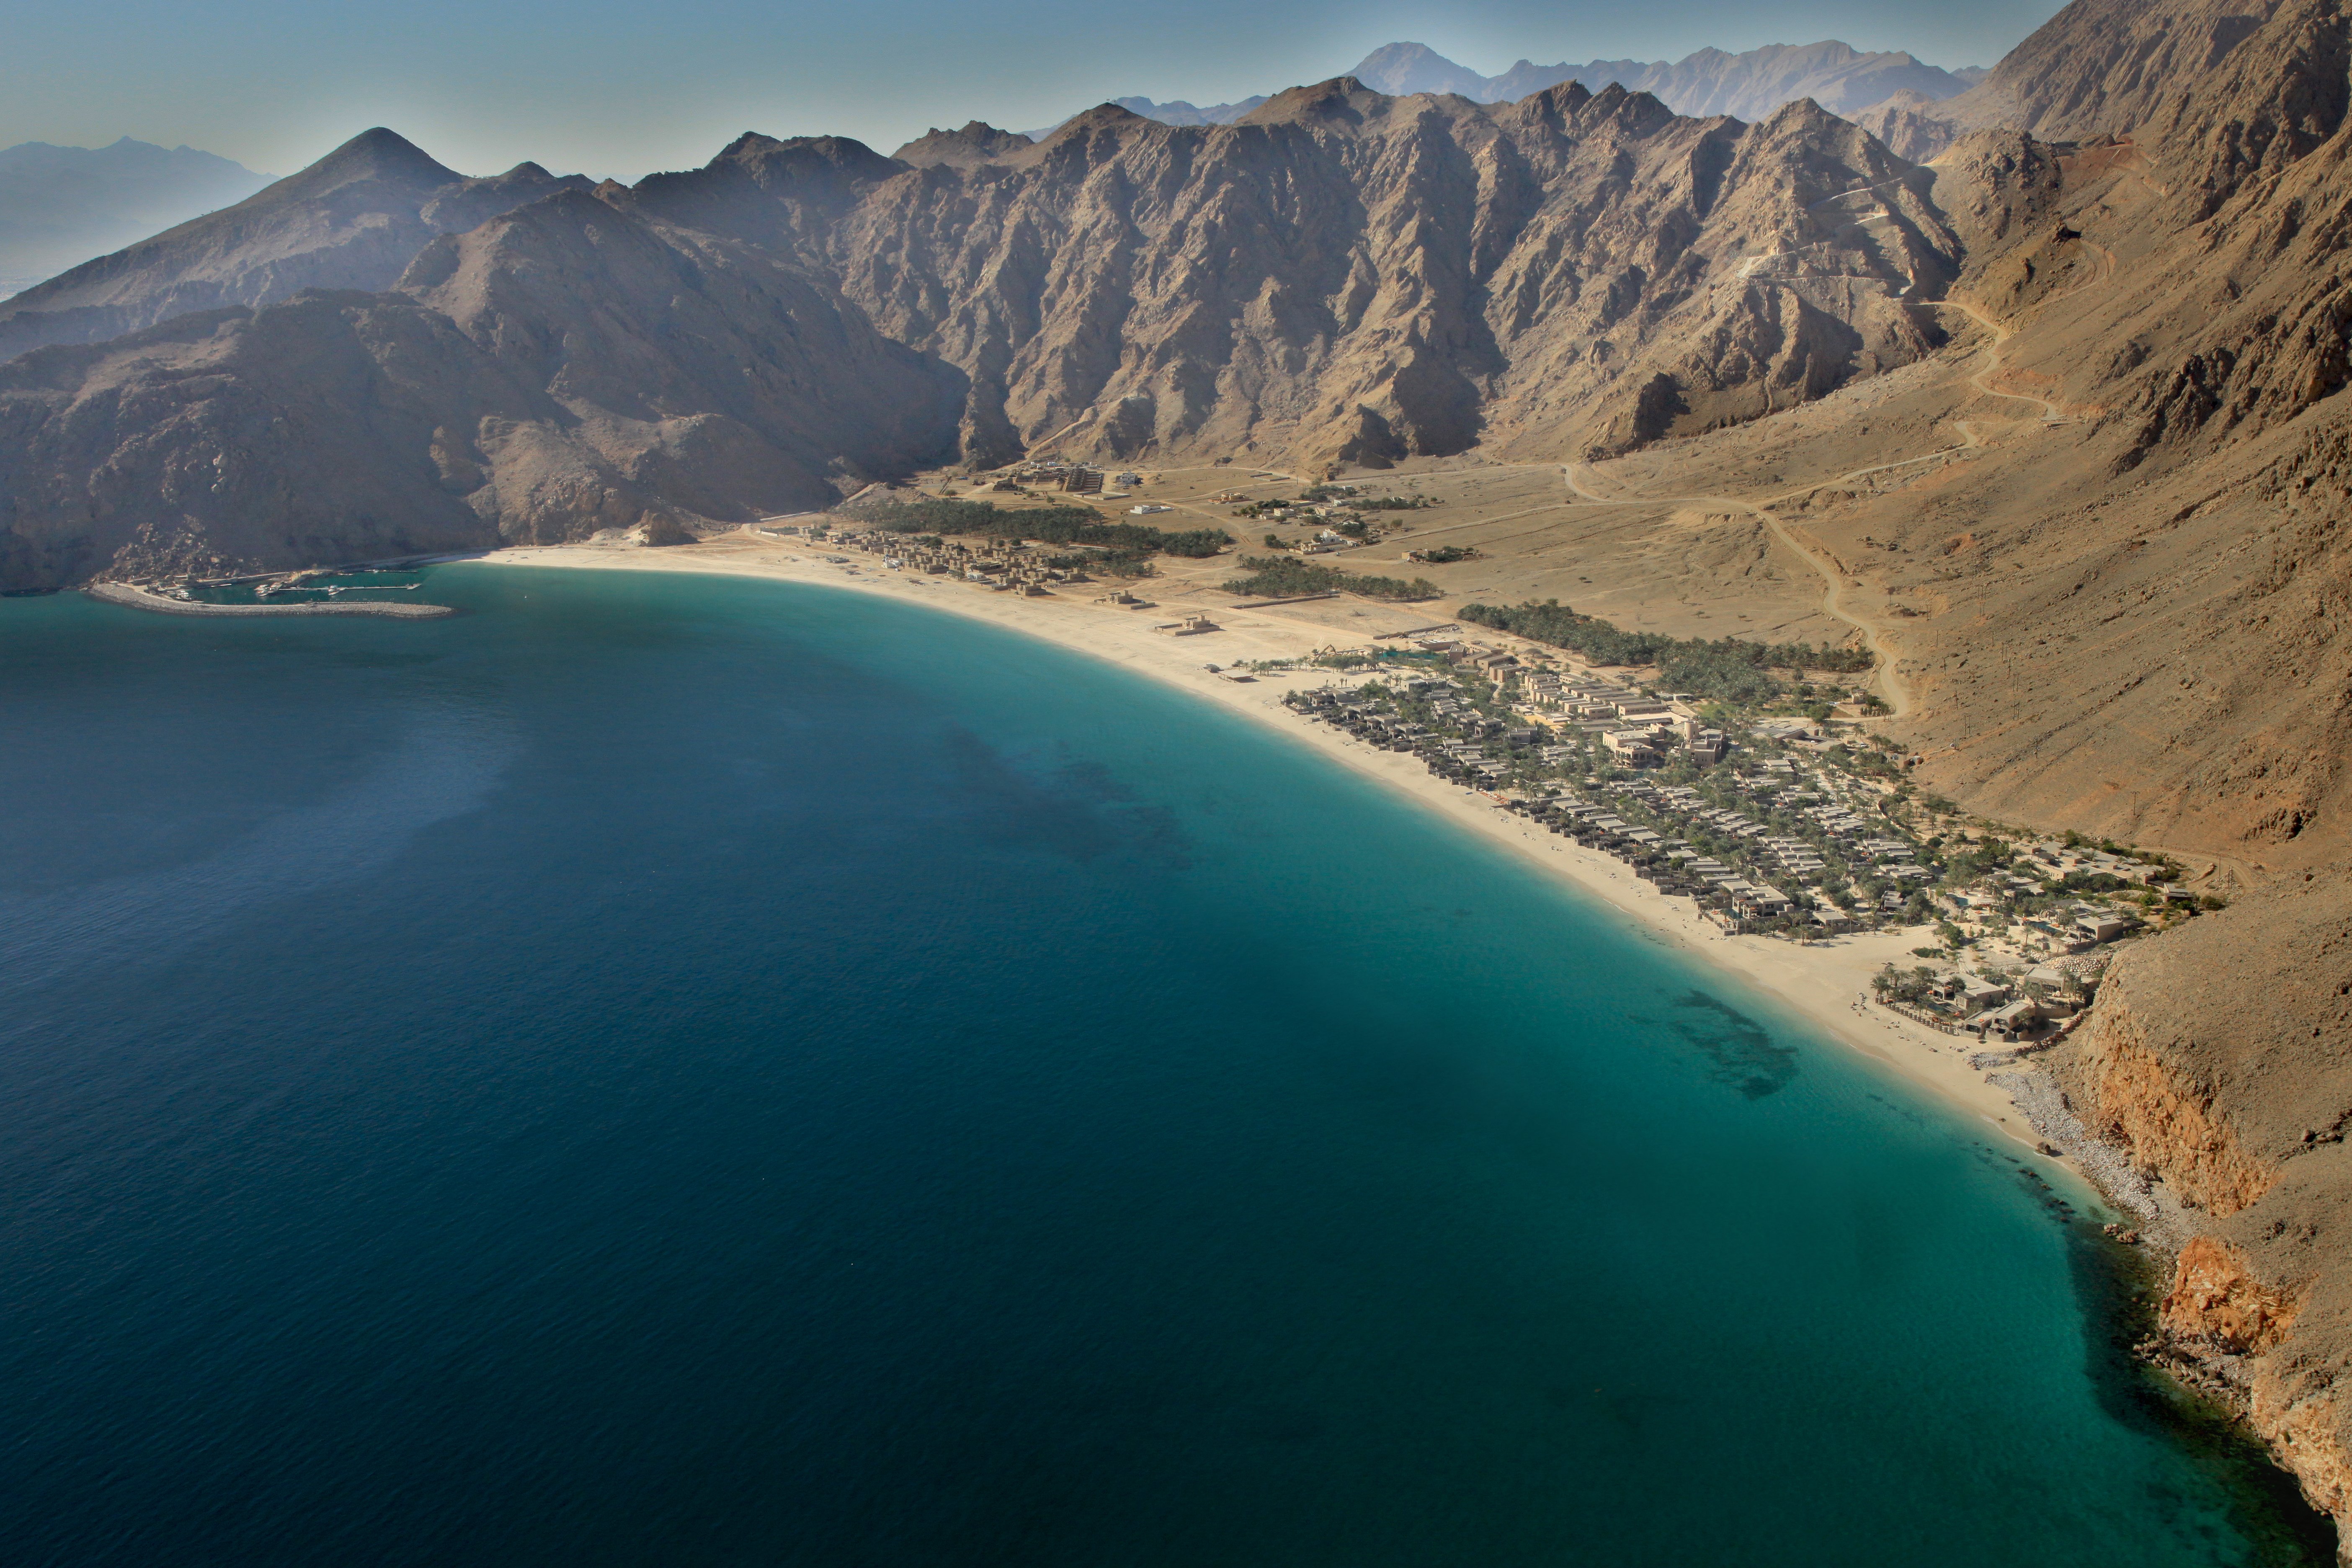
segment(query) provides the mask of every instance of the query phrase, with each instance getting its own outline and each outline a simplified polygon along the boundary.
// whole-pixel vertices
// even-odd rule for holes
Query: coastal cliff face
[[[2352,1122],[2352,866],[2337,865],[2277,882],[2223,911],[2129,947],[2117,961],[2083,1031],[2058,1050],[2057,1070],[2077,1115],[2125,1150],[2191,1212],[2195,1229],[2178,1257],[2158,1316],[2172,1350],[2202,1363],[2240,1392],[2250,1420],[2315,1505],[2331,1512],[2352,1540],[2352,1153],[2343,1141]]]
[[[2247,1155],[2209,1083],[2187,1079],[2177,1051],[2165,1051],[2150,1042],[2147,1028],[2119,972],[2113,998],[2103,996],[2077,1046],[2080,1079],[2089,1089],[2097,1118],[2093,1130],[2127,1152],[2137,1169],[2160,1171],[2167,1184],[2189,1205],[2224,1218],[2256,1202],[2278,1179],[2275,1166]]]

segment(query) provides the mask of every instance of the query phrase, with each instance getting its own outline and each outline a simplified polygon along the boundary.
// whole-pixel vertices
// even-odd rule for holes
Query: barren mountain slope
[[[954,393],[962,452],[990,461],[1037,447],[1130,458],[1256,451],[1304,464],[1388,462],[1471,448],[1610,450],[1764,412],[1931,351],[1940,330],[1916,301],[1944,286],[1961,258],[1916,170],[1811,104],[1793,104],[1762,125],[1676,118],[1645,95],[1565,87],[1494,110],[1459,99],[1388,99],[1346,79],[1287,93],[1231,126],[1174,129],[1104,105],[1035,145],[976,124],[909,148],[920,167],[841,139],[740,138],[703,169],[541,199],[458,241],[431,238],[500,212],[541,175],[463,183],[388,134],[368,136],[243,206],[58,280],[16,324],[19,334],[65,336],[200,300],[278,297],[308,279],[415,263],[404,296],[449,317],[566,416],[508,416],[537,432],[522,446],[479,437],[472,371],[423,376],[437,396],[436,482],[509,531],[583,532],[629,510],[725,518],[814,492],[816,475],[946,457],[939,399]],[[257,386],[300,374],[302,339],[238,318],[157,358],[90,355],[15,374],[18,418],[77,434],[15,455],[13,570],[47,582],[97,569],[127,523],[72,510],[121,444],[223,437],[180,408],[179,371],[196,361]],[[148,519],[180,540],[220,533],[224,560],[277,565],[300,552],[268,532],[323,542],[345,529],[295,521],[313,501],[293,483],[273,522]],[[617,239],[589,267],[514,257],[553,215],[588,237],[641,235],[686,260],[679,292],[657,267],[614,269]],[[499,238],[492,331],[436,273],[484,235]],[[137,384],[136,415],[64,418],[83,390],[65,363]],[[755,279],[744,303],[702,320],[701,290]],[[788,384],[765,396],[761,356],[791,365]],[[555,433],[550,480],[529,479],[523,450],[551,450]],[[709,451],[688,461],[676,420],[692,420]],[[293,359],[262,367],[236,346],[269,343]],[[321,397],[332,407],[362,384],[334,374]],[[871,414],[852,432],[835,414],[853,406]]]
[[[1935,160],[1960,136],[1961,129],[1942,114],[1940,103],[1915,91],[1905,89],[1876,103],[1844,116],[1877,138],[1897,156],[1923,164]]]
[[[1620,450],[1666,436],[1741,422],[1921,356],[1943,341],[1941,325],[1919,302],[1940,294],[1960,264],[1958,237],[1924,193],[1929,181],[1859,130],[1801,101],[1714,143],[1709,160],[1689,159],[1689,188],[1665,181],[1667,200],[1600,202],[1611,176],[1593,169],[1591,186],[1563,180],[1487,280],[1488,319],[1511,356],[1491,395],[1491,441],[1499,452],[1525,458]],[[1504,112],[1537,121],[1549,94]]]
[[[1253,450],[1304,462],[1382,463],[1495,441],[1614,446],[1750,414],[1925,353],[1937,330],[1900,295],[1939,288],[1958,265],[1951,236],[1906,181],[1927,182],[1866,136],[1803,103],[1759,126],[1678,118],[1644,95],[1566,86],[1494,110],[1456,98],[1390,99],[1345,79],[1285,93],[1229,127],[1167,127],[1107,105],[1067,123],[1038,147],[1006,146],[974,129],[928,139],[917,171],[813,154],[805,143],[740,143],[708,169],[604,193],[615,204],[822,259],[885,332],[957,365],[972,382],[963,428],[971,455],[995,461],[1038,445],[1124,458]],[[1875,185],[1882,215],[1861,226],[1838,194]]]
[[[2203,0],[2152,5],[2143,0],[2099,0],[2071,5],[2017,47],[1973,89],[1938,102],[1902,91],[1851,115],[1906,157],[1927,160],[1970,129],[2020,129],[2053,144],[2088,140],[2166,143],[2175,187],[2201,217],[2242,175],[2258,167],[2277,167],[2312,150],[2342,117],[2348,49],[2340,8],[2330,0]]]
[[[86,264],[13,298],[0,315],[0,360],[46,343],[97,342],[193,310],[276,303],[306,288],[388,289],[420,248],[436,234],[467,230],[494,216],[561,189],[587,187],[581,176],[554,177],[530,163],[493,178],[469,179],[442,166],[390,131],[376,129],[354,138],[317,163],[238,203]]]
[[[2005,57],[1982,83],[1938,106],[1944,116],[1966,126],[2006,125],[2053,142],[2114,136],[2168,142],[2184,169],[2194,163],[2191,145],[2254,162],[2283,135],[2282,156],[2296,156],[2342,117],[2347,47],[2340,10],[2327,0],[2077,0]]]
[[[2166,139],[2055,147],[2011,133],[1975,132],[1938,160],[1933,196],[1968,255],[1951,296],[2014,337],[1990,351],[1980,336],[1955,354],[1943,402],[1901,429],[1801,416],[1646,455],[1631,493],[1773,495],[1763,473],[1810,483],[1874,467],[1868,478],[1785,495],[1776,508],[1833,561],[1902,656],[1900,678],[1916,700],[1902,730],[1925,752],[1925,781],[1999,816],[2103,832],[2274,868],[2339,858],[2352,847],[2352,654],[2343,635],[2352,574],[2344,526],[2352,498],[2352,411],[2345,402],[2352,225],[2352,139],[2302,62],[2332,25],[2313,6],[2287,7],[2170,82],[2135,79],[2121,115],[2139,117],[2146,103],[2201,103],[2202,122],[2171,118]],[[1990,79],[2014,80],[2020,58],[2076,60],[2078,80],[2034,78],[2079,129],[2116,65],[2093,37],[2068,49],[2069,29],[2107,27],[2100,5],[2066,11]],[[2138,35],[2179,37],[2206,20],[2197,5],[2132,11]],[[1969,319],[1948,307],[1947,327],[1967,331]]]
[[[818,283],[749,247],[635,221],[581,192],[551,198],[428,246],[396,289],[380,294],[313,291],[284,305],[192,314],[105,345],[42,348],[0,366],[0,586],[47,587],[96,574],[269,569],[514,541],[575,540],[594,530],[824,504],[839,493],[830,481],[947,457],[961,386],[954,374],[883,340]]]
[[[1994,809],[2273,865],[2304,865],[2346,849],[2352,653],[2342,636],[2352,564],[2342,526],[2352,488],[2342,384],[2341,287],[2324,219],[2271,258],[2279,208],[2323,218],[2288,188],[2250,193],[2243,207],[2170,246],[2099,247],[2099,182],[2065,207],[2085,238],[2045,243],[1988,279],[1987,295],[2032,294],[2045,279],[2063,279],[2046,303],[2028,304],[2004,374],[1991,384],[2052,399],[2082,423],[2018,432],[1982,466],[1919,482],[1907,499],[1863,506],[1828,537],[1846,549],[1859,531],[1905,544],[1883,577],[1927,614],[1902,635],[1926,697],[1920,734],[1933,775]]]

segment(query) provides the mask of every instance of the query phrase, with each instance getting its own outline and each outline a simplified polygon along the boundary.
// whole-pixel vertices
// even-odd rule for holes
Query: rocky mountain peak
[[[925,135],[902,145],[893,155],[898,161],[918,166],[946,164],[964,166],[1004,159],[1030,151],[1036,144],[1026,135],[999,129],[974,119],[957,130],[929,129]]]
[[[1568,80],[1531,94],[1513,107],[1521,117],[1545,120],[1556,127],[1563,126],[1576,120],[1595,97],[1581,82]]]
[[[1398,100],[1370,87],[1351,74],[1287,89],[1276,94],[1234,123],[1255,125],[1316,124],[1333,126],[1352,126],[1385,117]]]
[[[707,167],[722,163],[738,163],[762,155],[769,150],[782,147],[785,143],[781,140],[758,132],[746,131],[740,133],[713,156]]]
[[[1487,98],[1487,79],[1449,59],[1423,43],[1399,41],[1375,50],[1358,64],[1350,78],[1377,91],[1394,97],[1421,92],[1448,92],[1480,100]]]
[[[1150,121],[1115,102],[1107,101],[1089,109],[1064,122],[1042,144],[1050,145],[1087,137],[1100,132],[1109,132],[1115,134],[1159,125],[1158,121]]]
[[[605,192],[605,201],[639,216],[791,250],[805,246],[814,231],[854,205],[868,190],[906,172],[909,166],[850,138],[828,136],[780,139],[745,132],[700,169],[652,174],[624,191]]]
[[[1577,119],[1585,125],[1612,121],[1637,135],[1680,119],[1663,100],[1648,91],[1629,89],[1622,83],[1612,81],[1596,93],[1581,108]]]
[[[749,173],[764,185],[817,181],[848,184],[885,180],[899,171],[899,165],[855,138],[829,135],[777,139],[747,132],[730,144],[707,168],[732,165]]]
[[[360,181],[377,181],[435,188],[459,182],[464,176],[440,163],[412,142],[387,128],[375,127],[359,133],[289,179],[258,193],[255,201],[276,194],[280,199],[318,194]]]

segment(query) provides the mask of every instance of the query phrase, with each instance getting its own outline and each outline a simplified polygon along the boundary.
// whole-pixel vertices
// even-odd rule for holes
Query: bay
[[[1100,664],[951,616],[787,584],[457,565],[433,569],[425,595],[471,612],[445,622],[173,620],[63,597],[0,602],[0,1541],[12,1563],[773,1563],[823,1564],[2212,1563],[2296,1560],[2309,1522],[2162,1419],[2111,1343],[2116,1262],[2028,1165],[1735,984],[1625,929],[1605,910],[1275,733]]]

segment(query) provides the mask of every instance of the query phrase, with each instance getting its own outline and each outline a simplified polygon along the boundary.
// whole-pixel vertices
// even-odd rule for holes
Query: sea
[[[2331,1561],[2332,1535],[2226,1427],[2147,1381],[2128,1356],[2149,1286],[2059,1173],[1579,893],[1271,729],[1097,660],[920,606],[781,582],[450,563],[417,595],[466,612],[446,620],[174,618],[62,595],[0,600],[0,1553],[8,1564],[804,1564],[815,1568],[1517,1568],[1520,1565],[2277,1564]]]

